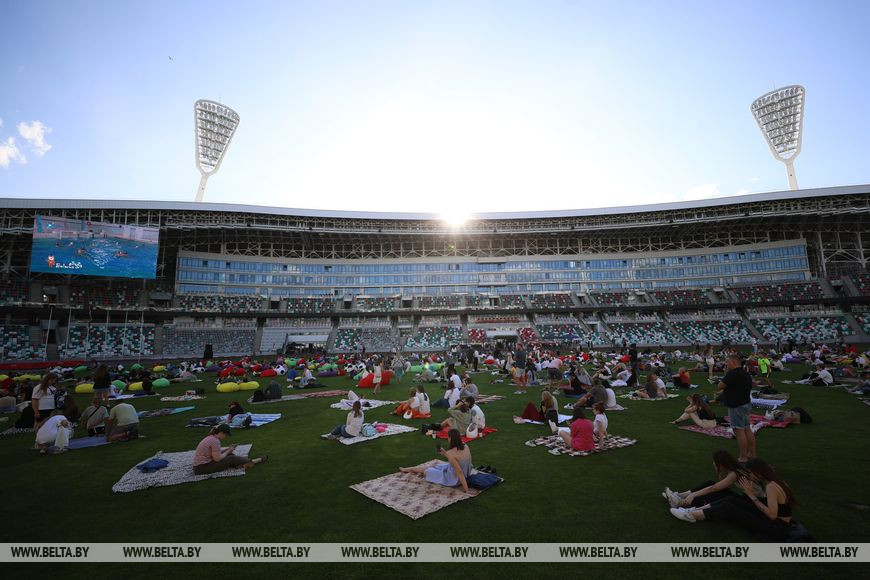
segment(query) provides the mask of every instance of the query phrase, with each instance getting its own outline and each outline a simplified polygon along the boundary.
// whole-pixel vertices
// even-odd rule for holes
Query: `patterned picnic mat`
[[[466,493],[459,487],[448,487],[428,482],[422,476],[398,472],[350,486],[354,490],[373,500],[415,520],[458,502],[473,498],[479,494],[479,490],[471,489]],[[433,460],[422,464],[418,467],[434,466],[442,462]]]
[[[399,401],[388,401],[378,400],[362,399],[362,410],[374,409],[386,405],[398,405]],[[347,404],[340,402],[331,404],[329,408],[349,411],[352,409],[352,404]]]
[[[341,443],[347,445],[351,445],[376,439],[382,437],[396,435],[409,432],[419,432],[419,429],[405,425],[395,424],[385,424],[388,428],[382,433],[377,433],[375,436],[367,437],[361,435],[351,438],[342,438],[336,439]]]
[[[637,443],[637,440],[615,435],[610,435],[600,447],[598,445],[594,450],[588,451],[581,451],[575,450],[565,444],[564,440],[558,435],[553,435],[535,438],[525,443],[529,447],[543,446],[551,450],[556,450],[559,454],[583,457],[615,449],[631,446]]]
[[[497,395],[480,395],[477,397],[475,397],[475,404],[484,404],[494,402],[505,399],[505,396]]]
[[[136,464],[139,465],[151,459],[160,458],[170,462],[167,467],[152,473],[142,473],[134,465],[112,488],[112,492],[131,492],[154,487],[168,486],[200,481],[213,478],[240,476],[246,474],[244,469],[229,469],[212,474],[202,475],[193,475],[193,461],[195,450],[181,452],[171,453],[160,452]],[[246,444],[237,446],[235,454],[242,456],[249,456],[252,445]]]
[[[734,438],[733,432],[727,427],[719,425],[713,428],[703,428],[694,424],[692,425],[682,426],[678,427],[683,430],[694,432],[715,437],[729,438]]]
[[[627,394],[619,395],[618,398],[625,399],[635,400],[640,401],[659,401],[676,398],[680,396],[679,394],[668,393],[666,398],[644,399],[645,398],[636,397],[631,394]]]

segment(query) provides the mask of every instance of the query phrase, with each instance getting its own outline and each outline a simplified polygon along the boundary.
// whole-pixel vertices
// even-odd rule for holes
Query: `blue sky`
[[[242,120],[219,172],[209,180],[205,201],[332,209],[453,213],[578,208],[661,202],[787,189],[785,167],[772,158],[748,109],[753,99],[778,86],[800,83],[807,88],[803,151],[794,165],[801,188],[869,183],[870,74],[870,2],[590,2],[584,1],[468,2],[127,2],[7,0],[1,5],[0,32],[5,48],[0,68],[0,197],[37,197],[193,200],[200,177],[194,166],[193,103],[198,97],[218,100],[238,111]]]

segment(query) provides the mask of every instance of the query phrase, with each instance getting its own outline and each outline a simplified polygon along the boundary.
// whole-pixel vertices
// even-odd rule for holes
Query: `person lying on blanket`
[[[813,422],[812,418],[802,407],[795,407],[790,410],[783,410],[769,411],[765,414],[765,418],[769,420],[783,422],[791,424],[808,424]]]
[[[226,448],[221,448],[221,443],[227,436],[231,435],[231,428],[225,424],[221,424],[212,428],[209,434],[196,446],[193,462],[193,474],[198,475],[203,475],[215,473],[232,468],[249,469],[255,465],[263,463],[268,460],[268,454],[254,459],[233,454],[237,446],[233,444]]]
[[[746,497],[730,496],[718,499],[698,508],[691,507],[687,508],[679,507],[669,509],[675,518],[692,523],[707,520],[730,520],[749,530],[764,541],[773,542],[783,542],[789,539],[792,529],[792,510],[797,503],[790,487],[778,476],[770,465],[758,458],[750,458],[745,465],[746,475],[737,477],[737,482]],[[756,485],[760,485],[763,490],[763,496],[756,493]]]
[[[439,443],[435,450],[448,461],[438,465],[424,468],[420,467],[400,467],[400,472],[423,476],[428,482],[448,487],[461,486],[464,492],[469,493],[469,489],[466,478],[471,475],[472,463],[470,448],[462,442],[461,430],[453,428],[448,433],[448,447],[445,451]]]
[[[698,394],[694,394],[686,397],[686,399],[689,404],[684,410],[680,417],[670,423],[675,424],[685,421],[690,420],[695,424],[705,429],[711,429],[715,427],[717,423],[715,414],[706,401]]]
[[[323,436],[327,439],[350,438],[359,436],[364,422],[364,415],[361,409],[362,408],[360,400],[356,400],[353,404],[352,410],[348,413],[345,424],[336,426],[331,432]]]
[[[646,399],[667,398],[666,388],[664,382],[652,371],[647,377],[645,388],[639,389],[632,394],[636,397]]]
[[[591,451],[595,448],[595,444],[593,435],[594,431],[594,427],[593,422],[588,419],[585,414],[584,408],[579,406],[574,408],[573,414],[569,428],[561,427],[557,427],[557,433],[563,440],[567,446],[575,450],[582,451]]]
[[[734,496],[738,479],[747,475],[745,468],[730,452],[719,449],[712,454],[713,467],[717,477],[717,481],[707,481],[684,492],[675,492],[666,486],[662,494],[672,508],[689,507],[701,507],[723,498]],[[755,490],[757,495],[763,495],[763,491],[759,488]]]

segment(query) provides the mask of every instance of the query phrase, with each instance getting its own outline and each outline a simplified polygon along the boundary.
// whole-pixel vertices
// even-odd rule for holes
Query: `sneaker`
[[[667,499],[669,503],[670,507],[675,508],[681,507],[683,499],[679,494],[670,490],[666,488],[667,495]]]
[[[552,421],[548,421],[548,424],[553,434],[555,434],[558,432],[558,428],[556,424]]]
[[[696,521],[691,515],[689,510],[685,508],[678,508],[671,508],[670,513],[676,518],[691,523],[695,523]]]
[[[557,449],[551,449],[547,452],[550,453],[552,455],[559,455],[561,454],[559,450]]]
[[[536,447],[536,444],[532,441],[526,441],[525,444],[526,446],[531,447]]]

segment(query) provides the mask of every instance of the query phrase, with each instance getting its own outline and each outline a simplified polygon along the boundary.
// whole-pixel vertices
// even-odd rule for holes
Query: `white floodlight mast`
[[[195,201],[202,201],[208,177],[217,172],[238,125],[240,120],[239,115],[233,110],[217,102],[202,99],[196,101],[194,106],[195,118],[195,158],[197,168],[202,175]]]
[[[804,115],[805,87],[798,85],[791,85],[774,90],[756,99],[751,106],[751,111],[774,157],[786,165],[790,190],[798,189],[794,168],[794,160],[801,151],[803,119]]]

